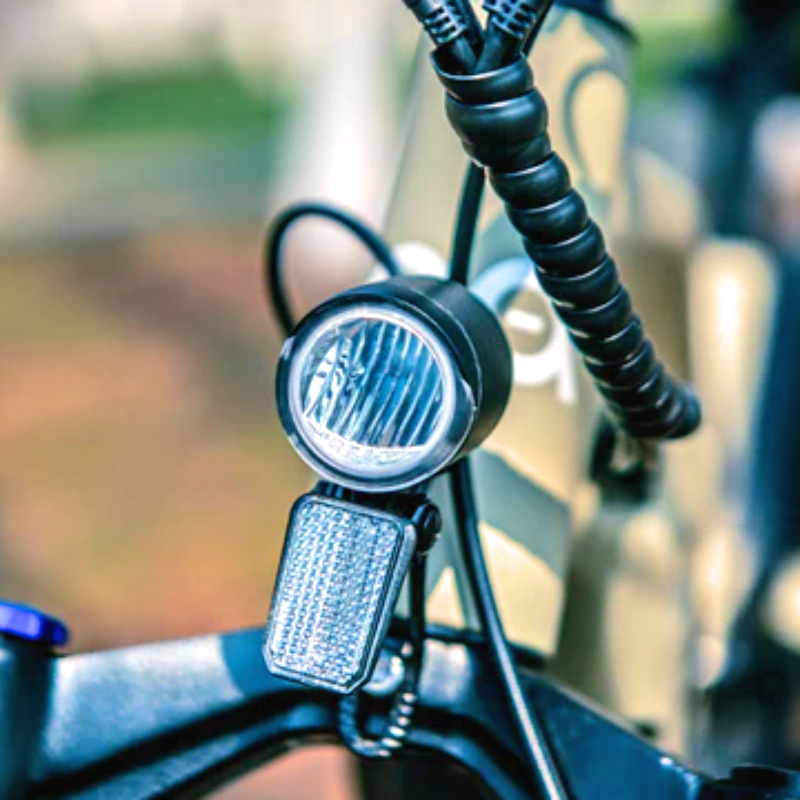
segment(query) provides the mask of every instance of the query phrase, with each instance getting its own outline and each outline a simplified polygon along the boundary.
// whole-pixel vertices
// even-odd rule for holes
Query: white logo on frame
[[[533,293],[547,301],[544,307],[543,314],[512,308],[503,316],[503,320],[511,330],[523,333],[540,335],[545,332],[549,324],[550,335],[544,346],[535,352],[530,353],[513,350],[514,384],[526,386],[543,386],[555,381],[558,401],[571,406],[577,402],[577,386],[572,347],[566,330],[551,308],[534,275],[530,271],[517,297],[527,292]]]

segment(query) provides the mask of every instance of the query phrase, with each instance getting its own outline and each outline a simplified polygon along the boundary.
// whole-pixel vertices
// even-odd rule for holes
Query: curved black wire
[[[534,782],[542,796],[548,800],[565,800],[568,796],[547,742],[546,734],[527,702],[518,676],[514,656],[505,634],[483,554],[478,525],[478,516],[469,459],[462,459],[453,466],[450,472],[451,487],[458,527],[459,541],[481,626],[490,644],[490,655],[498,672],[507,701],[511,707],[520,734]]]
[[[454,10],[461,20],[465,28],[465,35],[475,55],[478,56],[483,45],[483,32],[474,10],[471,0],[451,0],[451,4]]]
[[[263,277],[267,302],[271,307],[283,332],[288,336],[295,324],[283,281],[283,263],[282,254],[284,240],[292,225],[303,218],[312,216],[328,219],[339,224],[351,232],[372,254],[391,276],[400,274],[400,268],[388,244],[381,236],[365,223],[347,211],[322,202],[304,202],[289,206],[278,215],[266,237],[263,258]]]

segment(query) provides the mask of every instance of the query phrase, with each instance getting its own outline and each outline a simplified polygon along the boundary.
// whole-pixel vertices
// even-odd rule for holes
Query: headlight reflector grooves
[[[407,329],[404,320],[395,320],[390,312],[360,306],[337,318],[334,326],[317,339],[311,340],[305,348],[298,396],[292,398],[297,409],[320,437],[337,437],[355,448],[363,448],[365,457],[384,463],[406,456],[408,448],[424,447],[443,415],[444,383],[452,383],[452,374],[443,379],[443,374],[451,371],[443,353],[436,354],[420,335]]]

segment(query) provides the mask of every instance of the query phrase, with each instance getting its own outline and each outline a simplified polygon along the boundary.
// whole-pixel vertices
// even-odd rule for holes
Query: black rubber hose
[[[532,70],[521,54],[505,66],[471,75],[448,72],[434,55],[436,71],[447,91],[446,108],[448,117],[472,160],[488,169],[492,185],[505,204],[510,221],[523,238],[524,247],[533,260],[539,280],[578,349],[617,423],[631,436],[642,439],[681,438],[696,430],[701,420],[700,404],[691,389],[671,378],[657,358],[605,246],[603,236],[571,182],[567,166],[552,149],[547,130],[547,107],[533,83]]]

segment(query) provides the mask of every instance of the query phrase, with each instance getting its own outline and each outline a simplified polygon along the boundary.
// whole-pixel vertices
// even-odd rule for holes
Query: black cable
[[[458,525],[457,529],[468,578],[473,592],[476,610],[484,633],[490,645],[489,650],[520,734],[534,782],[542,797],[548,800],[567,800],[568,796],[547,743],[546,735],[528,704],[520,683],[513,654],[505,634],[483,555],[472,477],[468,459],[461,459],[450,471],[452,493]]]
[[[488,15],[488,20],[483,52],[473,72],[476,74],[486,72],[506,65],[522,52],[527,56],[552,5],[552,0],[484,0],[484,7]]]
[[[409,604],[409,638],[412,646],[419,654],[418,672],[420,670],[426,635],[426,591],[427,553],[417,553],[410,569]]]
[[[400,274],[400,268],[388,244],[378,233],[349,212],[321,202],[305,202],[290,206],[283,210],[275,220],[266,238],[264,250],[263,275],[266,297],[283,332],[288,335],[294,327],[295,322],[292,315],[283,281],[283,244],[288,231],[294,223],[305,217],[313,216],[328,219],[339,224],[351,232],[372,254],[391,276]]]
[[[539,11],[538,15],[533,23],[530,27],[525,38],[522,50],[528,57],[554,3],[554,0],[544,0]]]
[[[474,10],[471,0],[449,0],[450,5],[463,22],[465,29],[464,34],[476,57],[480,55],[483,45],[483,32]]]
[[[491,27],[486,32],[483,51],[474,68],[471,72],[475,74],[489,72],[503,65],[509,51],[510,47],[506,37],[502,33]]]
[[[450,68],[462,73],[468,73],[475,62],[475,52],[470,42],[471,36],[480,35],[480,28],[472,25],[474,18],[466,9],[461,0],[402,0],[407,8],[412,12],[423,27],[436,48],[436,52]]]
[[[485,178],[484,169],[471,161],[466,170],[463,182],[456,223],[454,230],[449,270],[449,278],[462,284],[467,285],[470,263],[485,184]]]

